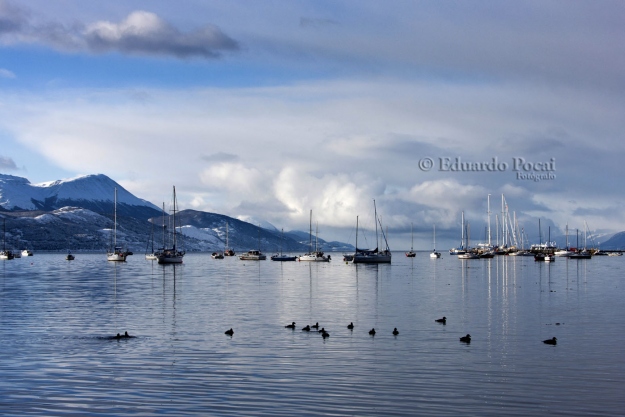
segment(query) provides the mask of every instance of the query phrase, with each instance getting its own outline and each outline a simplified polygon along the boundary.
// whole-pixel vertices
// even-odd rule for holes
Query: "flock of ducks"
[[[307,325],[301,329],[302,331],[309,332],[314,330],[321,334],[322,338],[325,339],[331,335],[323,327],[319,330],[319,323],[317,322],[313,325]],[[119,333],[111,338],[113,339],[132,338],[136,336],[130,336],[127,331],[122,335]],[[468,334],[459,338],[460,342],[470,344],[472,335]],[[543,344],[553,345],[557,344],[557,337],[553,337],[550,339],[543,340]],[[445,325],[447,320],[445,316],[439,319],[435,319],[435,322]],[[296,326],[296,322],[291,322],[293,323],[284,326],[285,328],[295,330]],[[223,333],[232,337],[234,333],[233,327]],[[368,332],[370,336],[375,336],[376,332],[375,328],[373,328]],[[352,330],[354,329],[354,325],[351,321],[347,326],[347,329]],[[396,327],[392,332],[393,336],[398,336],[399,332]]]
[[[319,321],[311,326],[307,324],[306,326],[302,328],[302,332],[309,332],[314,330],[321,334],[324,339],[330,337],[330,332],[329,334],[323,326],[319,331]],[[471,343],[471,335],[467,333],[468,335],[459,337],[462,343]],[[554,337],[550,339],[544,340],[542,342],[548,345],[553,345],[557,344],[557,339]],[[436,323],[447,324],[447,317],[442,317],[442,318],[434,320]],[[284,328],[287,329],[295,330],[295,324],[294,320],[291,324],[287,324]],[[224,333],[231,337],[234,333],[231,327],[230,330],[226,330]],[[350,330],[354,330],[354,322],[350,322],[346,327]],[[393,330],[393,336],[399,335],[399,332],[396,326]],[[368,331],[371,336],[375,336],[375,327]]]
[[[323,326],[319,331],[319,323],[317,322],[313,325],[307,325],[301,329],[302,331],[309,332],[314,330],[321,334],[324,340],[330,336]],[[467,334],[459,338],[460,342],[470,344],[471,340],[471,334]],[[556,337],[551,338],[543,341],[543,343],[551,345],[556,345],[557,341]],[[445,325],[447,320],[445,316],[439,319],[435,319],[435,322]],[[296,322],[291,322],[291,324],[283,326],[288,329],[295,330],[296,328]],[[234,332],[232,328],[224,332],[226,335],[233,336]],[[368,332],[370,336],[375,336],[376,332],[375,328],[373,328]],[[347,329],[352,330],[354,329],[354,325],[352,321],[347,325]],[[399,332],[396,327],[395,327],[392,333],[394,336],[398,336]]]

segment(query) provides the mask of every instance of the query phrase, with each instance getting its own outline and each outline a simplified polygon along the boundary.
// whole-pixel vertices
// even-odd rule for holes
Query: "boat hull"
[[[359,264],[376,264],[391,263],[392,258],[390,253],[379,253],[377,254],[356,254],[353,258],[352,263]]]
[[[283,262],[288,261],[296,261],[297,259],[297,257],[295,256],[279,255],[275,255],[270,258],[273,261],[279,261]]]
[[[321,253],[309,253],[311,254],[306,254],[299,257],[299,261],[316,262],[329,262],[331,258],[328,256],[326,256]]]
[[[107,253],[107,260],[110,261],[122,262],[126,261],[127,255],[128,254],[121,252],[123,253],[114,252],[116,253]]]

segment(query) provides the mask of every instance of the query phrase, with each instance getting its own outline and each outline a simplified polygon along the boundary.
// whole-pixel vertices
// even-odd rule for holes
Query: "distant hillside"
[[[79,250],[104,251],[110,246],[114,224],[114,195],[117,188],[117,242],[134,252],[143,253],[152,242],[158,248],[168,241],[169,231],[173,230],[172,216],[164,215],[161,209],[150,203],[133,195],[106,175],[88,175],[73,179],[32,184],[25,178],[0,173],[0,219],[6,219],[6,240],[8,249],[59,250]],[[178,230],[182,235],[178,245],[189,251],[222,251],[226,244],[226,229],[228,229],[228,245],[238,253],[258,248],[269,254],[280,251],[306,252],[309,247],[309,233],[300,232],[282,233],[264,220],[250,218],[246,222],[224,215],[192,210],[181,210],[177,215]],[[351,245],[338,242],[326,242],[319,238],[320,249],[327,251],[336,250],[347,251],[354,250]]]
[[[82,176],[74,179],[53,181],[40,184],[32,184],[25,178],[8,175],[0,173],[0,207],[2,211],[52,211],[67,207],[80,207],[101,214],[113,213],[115,188],[117,188],[117,207],[118,215],[146,219],[159,214],[161,210],[153,204],[136,197],[110,178],[102,174]]]
[[[625,231],[621,232],[615,234],[609,239],[599,245],[598,245],[600,249],[605,250],[621,250],[625,249]]]

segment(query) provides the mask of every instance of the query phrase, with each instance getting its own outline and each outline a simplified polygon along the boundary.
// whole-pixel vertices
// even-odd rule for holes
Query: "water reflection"
[[[625,383],[621,334],[613,329],[625,326],[623,315],[619,315],[623,296],[618,258],[571,264],[561,259],[550,265],[513,257],[464,261],[449,257],[432,262],[421,252],[414,260],[394,258],[393,265],[349,265],[339,262],[320,265],[296,263],[245,263],[236,259],[209,262],[204,254],[189,254],[183,266],[160,266],[137,259],[116,266],[81,253],[71,273],[51,257],[26,264],[3,265],[0,290],[0,338],[3,348],[0,364],[6,390],[2,406],[26,414],[62,415],[71,410],[114,410],[117,415],[134,415],[139,411],[191,415],[277,415],[282,410],[296,410],[303,415],[501,415],[502,408],[507,415],[582,414],[619,415],[622,409],[621,388]],[[100,335],[103,329],[127,330],[140,336],[127,343],[105,343],[89,334]],[[317,321],[331,332],[329,339],[299,329]],[[558,346],[546,349],[541,340],[557,336]],[[469,332],[474,337],[470,345],[459,344],[458,337]],[[562,294],[563,287],[579,290],[577,297]],[[293,320],[299,325],[295,331],[282,327]],[[434,322],[435,318],[447,316],[446,326]],[[367,335],[371,326],[379,330],[374,338]],[[225,337],[224,331],[233,326],[234,337]],[[345,327],[352,320],[356,326],[352,332]],[[401,333],[395,338],[391,333],[395,326]],[[77,329],[88,337],[74,337]]]

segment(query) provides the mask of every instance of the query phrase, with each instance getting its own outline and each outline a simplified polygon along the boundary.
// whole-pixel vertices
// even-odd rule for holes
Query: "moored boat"
[[[279,254],[275,254],[269,258],[273,261],[283,261],[281,262],[290,261],[296,261],[298,256],[294,256],[283,254],[282,250],[283,236],[283,229],[281,229],[281,237],[280,252]]]
[[[299,256],[299,261],[320,262],[328,262],[331,260],[331,256],[325,256],[323,251],[318,250],[318,227],[315,239],[315,248],[313,251],[312,240],[312,210],[310,210],[310,234],[309,253]]]
[[[259,250],[249,250],[248,252],[240,255],[239,258],[241,260],[266,260],[266,255],[265,255]]]
[[[173,189],[173,243],[171,248],[167,248],[162,250],[157,256],[158,262],[160,264],[179,264],[183,262],[183,258],[186,252],[177,248],[177,235],[176,212],[176,204],[177,206],[175,186],[174,185]]]
[[[436,245],[436,232],[435,225],[433,225],[433,249],[429,256],[430,256],[431,259],[436,259],[441,258],[441,253],[436,251],[435,247]]]
[[[415,257],[416,255],[416,254],[413,249],[413,223],[411,223],[411,246],[410,251],[405,253],[405,256],[408,257]]]
[[[120,246],[117,246],[116,236],[117,234],[117,213],[116,209],[117,205],[117,187],[114,190],[114,226],[112,238],[112,246],[107,253],[107,261],[114,261],[125,262],[128,255],[126,251]]]
[[[361,263],[372,264],[391,263],[392,257],[389,246],[383,231],[382,232],[386,247],[380,252],[378,242],[378,227],[377,227],[379,220],[377,214],[377,208],[374,199],[374,216],[376,227],[376,248],[367,250],[358,249],[358,245],[357,241],[358,235],[358,218],[357,216],[356,239],[356,251],[354,254],[351,262],[356,264]]]

